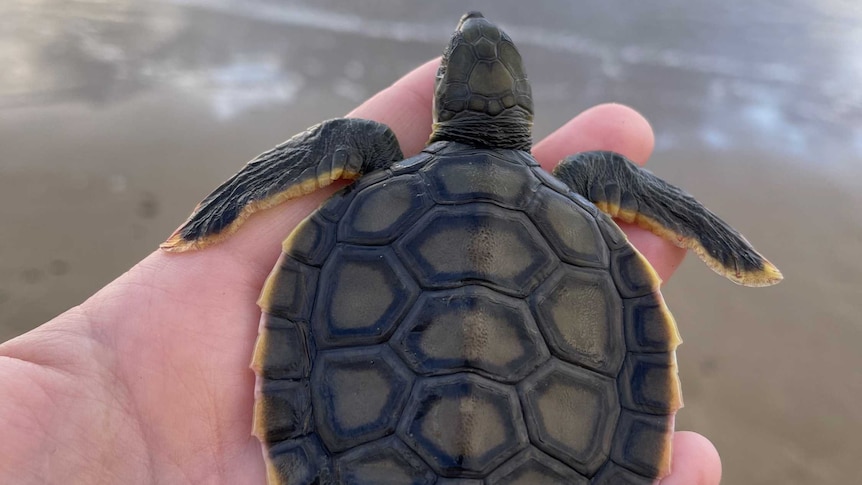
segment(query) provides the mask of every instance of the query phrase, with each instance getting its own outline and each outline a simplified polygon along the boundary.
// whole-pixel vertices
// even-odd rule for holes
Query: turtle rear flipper
[[[339,179],[355,179],[373,170],[386,167],[403,158],[397,139],[388,126],[374,121],[359,119],[340,118],[326,121],[312,127],[253,159],[238,172],[216,189],[199,204],[185,223],[176,230],[168,240],[161,244],[162,249],[178,252],[206,247],[228,237],[252,213],[275,206],[285,201],[310,193]]]
[[[566,158],[555,169],[553,174],[576,192],[590,200],[601,210],[618,219],[641,226],[681,247],[691,249],[714,271],[741,285],[748,286],[768,286],[778,283],[782,278],[780,271],[753,248],[742,235],[706,208],[690,195],[641,168],[619,154],[606,151],[593,151],[576,154]]]

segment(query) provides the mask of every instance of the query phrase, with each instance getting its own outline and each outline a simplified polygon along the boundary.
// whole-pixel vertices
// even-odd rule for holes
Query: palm
[[[264,466],[257,440],[250,435],[254,377],[248,366],[257,331],[259,312],[255,302],[265,277],[277,256],[282,238],[332,190],[324,190],[252,218],[234,238],[205,251],[176,255],[156,252],[79,307],[37,329],[0,347],[0,364],[0,415],[15,438],[0,441],[0,482],[7,483],[264,483]],[[653,147],[650,129],[637,115],[623,107],[605,106],[579,117],[535,147],[534,156],[548,168],[565,155],[587,149],[612,149],[639,161],[644,161]],[[418,151],[430,131],[430,100],[435,65],[432,61],[350,114],[390,124],[408,155]],[[676,440],[675,471],[666,483],[717,483],[720,471],[716,455],[701,439],[688,435]],[[637,228],[625,229],[666,280],[683,256],[678,249]]]

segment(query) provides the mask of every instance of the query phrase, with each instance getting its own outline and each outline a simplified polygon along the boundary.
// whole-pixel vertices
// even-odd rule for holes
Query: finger
[[[620,153],[639,165],[644,165],[652,152],[654,145],[654,139],[651,127],[645,118],[629,107],[617,104],[603,104],[584,111],[536,145],[533,151],[534,155],[546,170],[551,171],[562,158],[578,152],[592,150],[608,150]],[[664,282],[668,280],[681,263],[685,255],[684,250],[640,227],[617,221],[632,243],[650,262]]]
[[[603,104],[591,108],[578,115],[537,144],[532,152],[546,170],[551,171],[561,159],[574,153],[592,150],[610,150],[624,155],[640,165],[644,165],[653,151],[654,139],[652,130],[647,120],[636,111],[626,106],[618,104]]]
[[[671,474],[660,482],[660,485],[717,485],[721,482],[722,469],[719,454],[710,441],[697,433],[682,431],[675,433],[673,441],[673,453],[671,469]]]
[[[382,91],[365,102],[346,116],[350,117],[370,119],[386,124],[395,132],[405,156],[409,157],[419,152],[425,145],[429,138],[431,131],[435,73],[441,60],[437,58],[427,62],[396,82],[389,88]]]

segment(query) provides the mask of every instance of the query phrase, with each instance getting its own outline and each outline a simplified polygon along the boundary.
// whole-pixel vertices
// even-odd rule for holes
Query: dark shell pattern
[[[674,350],[681,340],[660,293],[658,276],[609,217],[540,169],[527,152],[470,148],[456,143],[434,143],[417,156],[368,175],[336,195],[304,221],[284,243],[282,255],[266,284],[260,303],[264,312],[253,364],[258,377],[254,431],[264,445],[270,484],[648,484],[668,472],[674,412],[682,405]]]

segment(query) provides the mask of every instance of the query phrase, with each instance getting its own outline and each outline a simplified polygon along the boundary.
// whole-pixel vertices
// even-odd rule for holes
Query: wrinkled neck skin
[[[448,121],[435,121],[429,144],[439,141],[454,141],[481,148],[496,148],[522,150],[529,152],[532,146],[532,115],[519,107],[515,107],[493,117],[483,113],[464,111]]]

